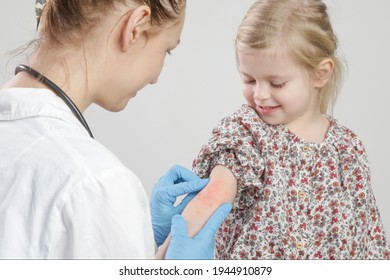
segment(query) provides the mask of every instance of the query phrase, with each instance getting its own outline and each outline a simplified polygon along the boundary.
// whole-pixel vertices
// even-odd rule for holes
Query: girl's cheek
[[[245,99],[247,100],[248,104],[253,105],[254,101],[253,103],[253,93],[249,86],[244,85],[243,90],[243,94]]]

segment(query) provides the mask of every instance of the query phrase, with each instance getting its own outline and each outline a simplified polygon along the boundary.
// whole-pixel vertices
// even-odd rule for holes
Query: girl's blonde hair
[[[287,46],[291,52],[301,64],[313,74],[322,60],[331,58],[334,63],[334,68],[331,76],[327,84],[319,90],[319,95],[318,102],[321,113],[327,113],[329,105],[334,106],[342,82],[343,66],[341,60],[336,57],[336,53],[338,41],[333,31],[329,18],[326,5],[320,0],[257,0],[250,8],[242,22],[238,30],[236,44],[236,49],[247,48],[262,49],[275,48],[279,47],[281,43]]]
[[[40,20],[40,29],[41,37],[50,42],[60,45],[66,42],[78,43],[104,16],[113,11],[118,4],[124,4],[146,5],[150,7],[151,11],[151,25],[159,27],[169,23],[175,23],[180,20],[185,4],[186,0],[36,0],[40,7],[44,5],[42,16],[42,21],[40,14],[37,14],[38,20]]]

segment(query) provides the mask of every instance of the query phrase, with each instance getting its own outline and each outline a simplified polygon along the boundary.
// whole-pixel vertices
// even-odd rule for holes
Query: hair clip
[[[47,1],[45,0],[36,0],[35,10],[37,23],[37,28],[38,28],[42,14],[42,13]]]

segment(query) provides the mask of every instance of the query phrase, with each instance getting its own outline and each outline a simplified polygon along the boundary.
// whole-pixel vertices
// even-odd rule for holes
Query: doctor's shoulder
[[[86,137],[81,138],[65,139],[68,143],[67,149],[72,152],[72,160],[76,163],[77,169],[82,172],[81,176],[85,177],[85,179],[93,181],[97,180],[99,185],[101,180],[107,180],[107,184],[112,181],[111,185],[120,184],[124,184],[130,187],[143,188],[139,179],[130,169],[129,170],[117,156],[97,140]],[[73,171],[77,173],[77,170]]]

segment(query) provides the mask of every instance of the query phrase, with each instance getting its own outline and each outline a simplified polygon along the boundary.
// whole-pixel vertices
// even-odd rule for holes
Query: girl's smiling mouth
[[[264,115],[272,114],[273,113],[278,110],[278,109],[282,107],[280,105],[276,106],[259,106],[258,104],[257,108],[260,113]]]

